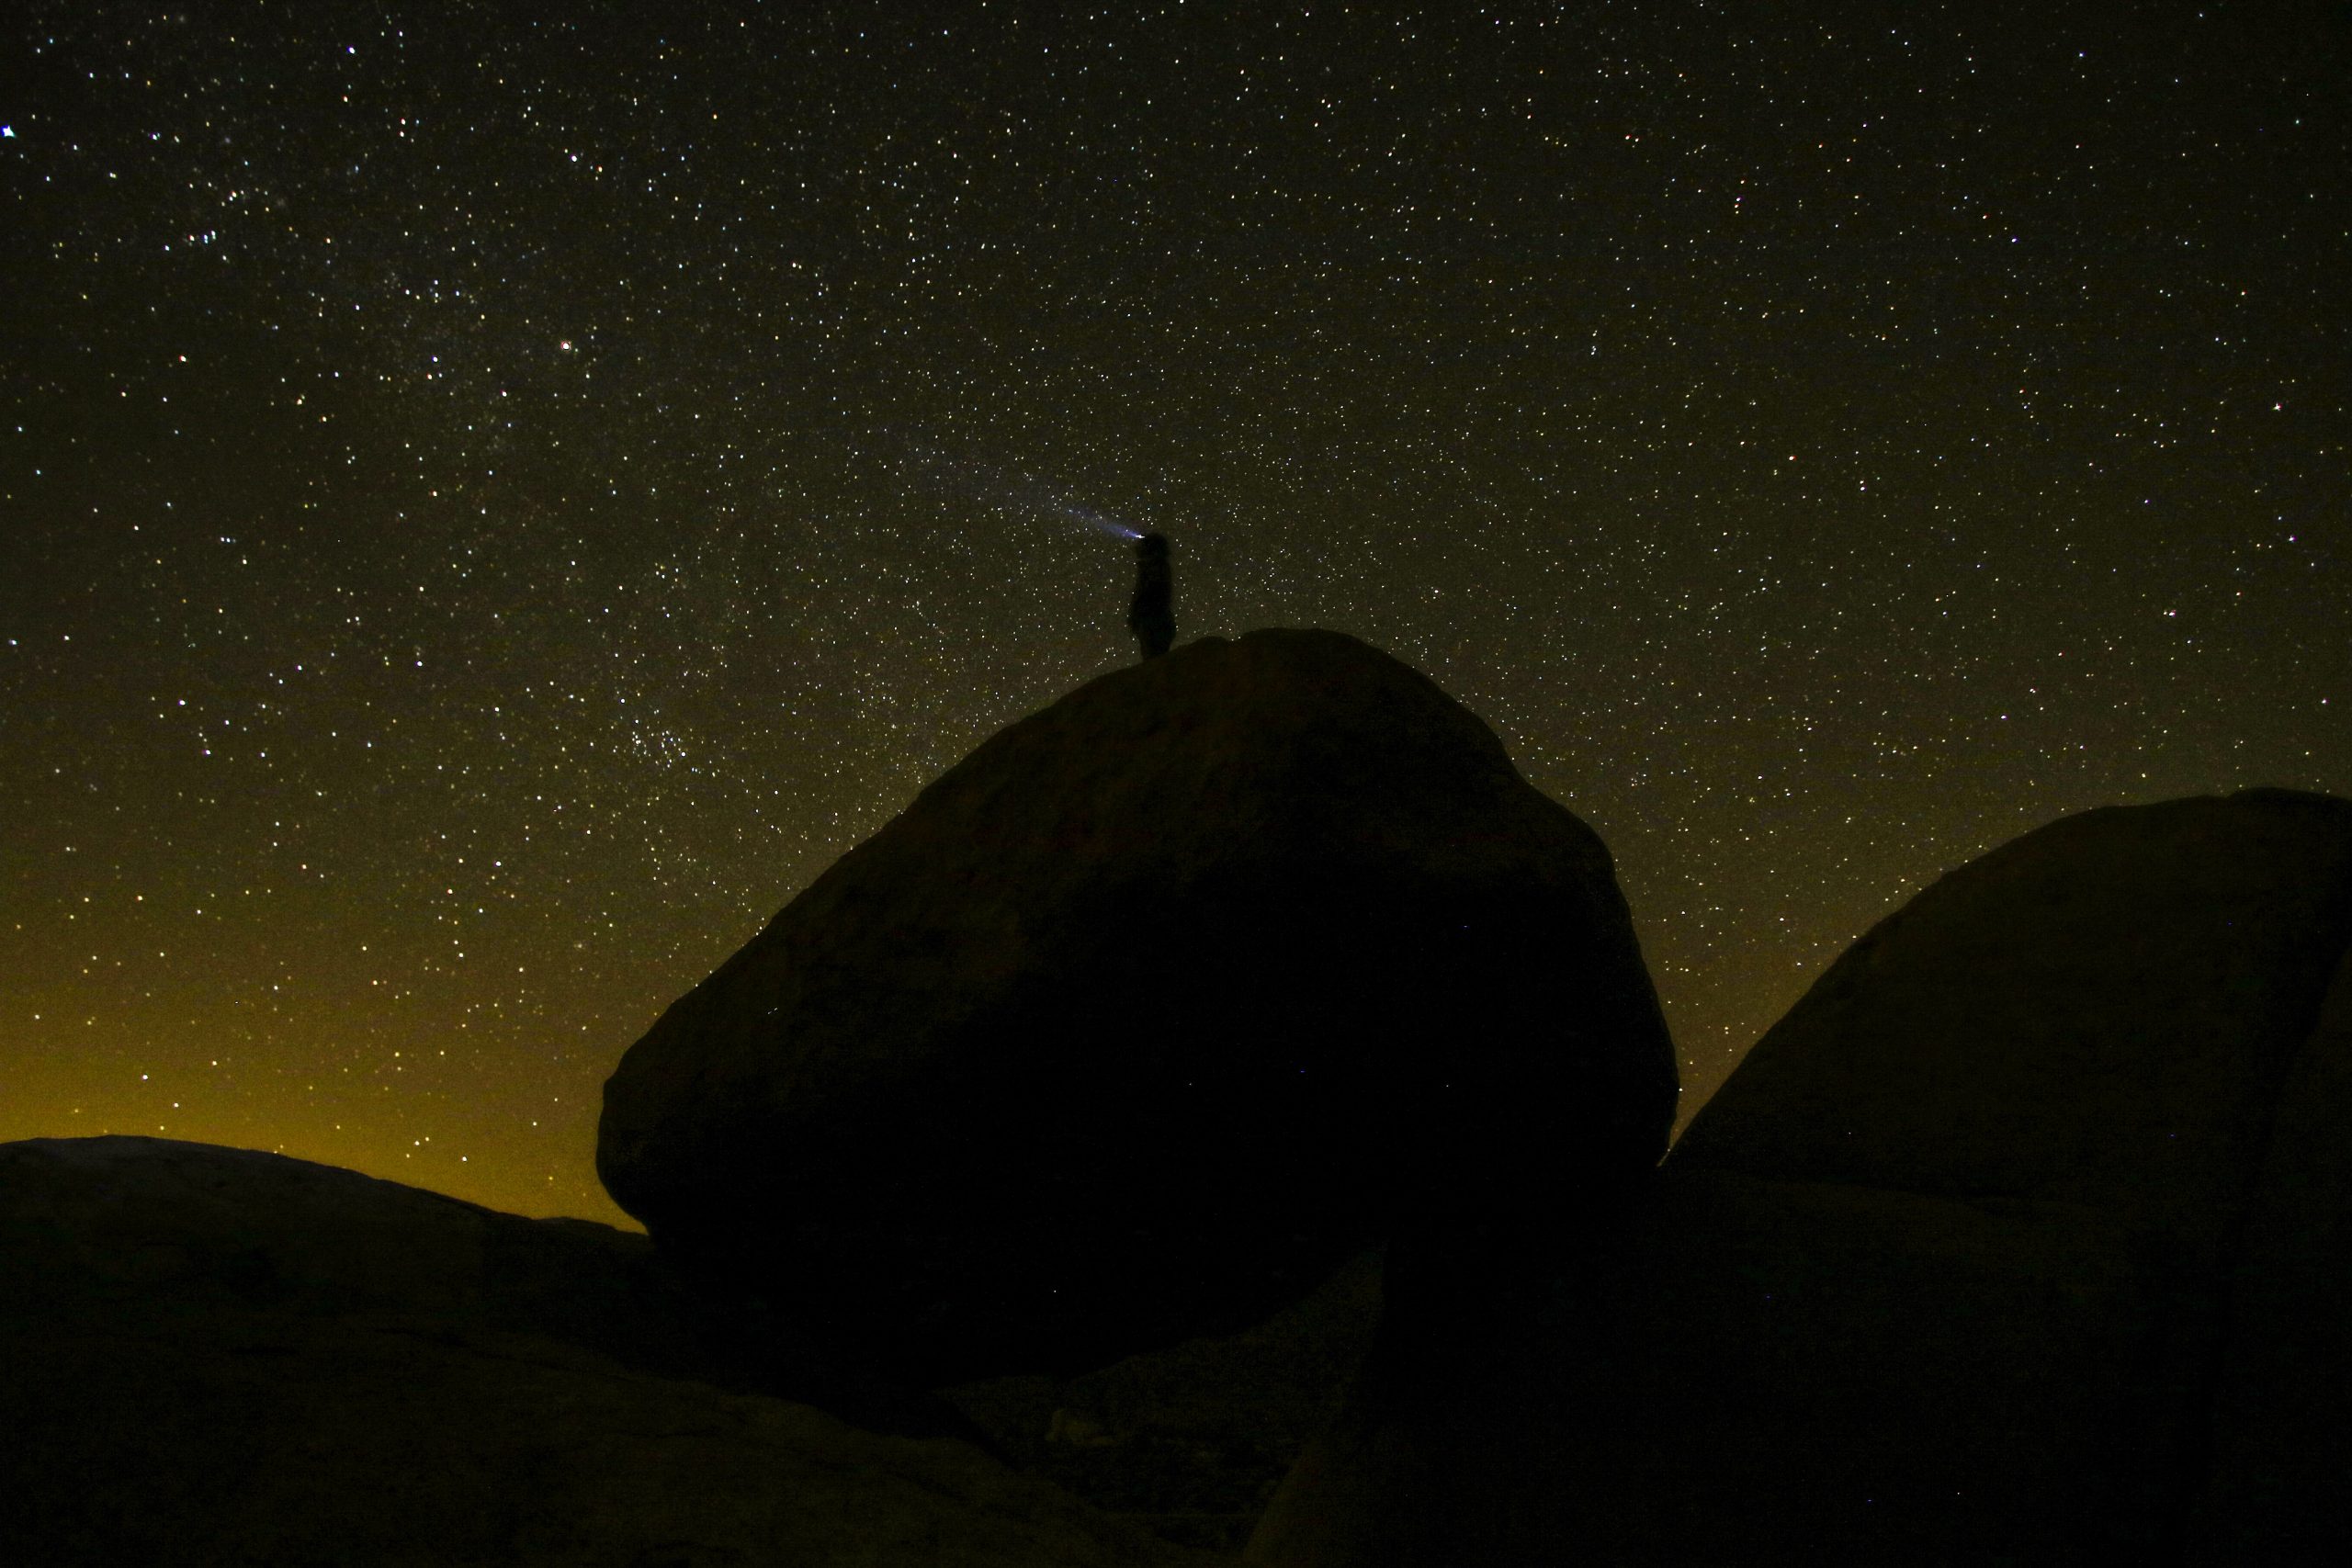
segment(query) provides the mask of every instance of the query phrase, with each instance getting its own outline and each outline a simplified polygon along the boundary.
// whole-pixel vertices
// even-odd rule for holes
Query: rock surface
[[[1247,1560],[1295,1568],[1430,1568],[1459,1562],[1585,1562],[1617,1564],[1953,1563],[2116,1562],[2111,1541],[2084,1535],[2083,1505],[2109,1478],[2105,1445],[2120,1427],[2116,1388],[2135,1364],[2113,1325],[2134,1307],[2139,1279],[2126,1241],[2096,1215],[2061,1207],[1988,1213],[1972,1204],[1870,1189],[1675,1170],[1670,1163],[1611,1238],[1587,1237],[1540,1288],[1496,1298],[1442,1334],[1385,1338],[1334,1429],[1311,1444],[1254,1532]]]
[[[1316,1292],[1266,1321],[1233,1336],[1192,1340],[1074,1376],[1015,1375],[941,1391],[1018,1469],[1051,1481],[1090,1503],[1183,1545],[1238,1554],[1273,1491],[1308,1440],[1329,1425],[1368,1349],[1380,1314],[1382,1256],[1373,1250],[1352,1260]]]
[[[683,1565],[1040,1564],[1118,1568],[1198,1562],[954,1439],[889,1437],[851,1427],[813,1408],[644,1370],[689,1368],[700,1352],[673,1314],[673,1289],[639,1238],[584,1223],[526,1221],[345,1171],[262,1155],[147,1139],[111,1138],[0,1145],[0,1562],[59,1567],[130,1563]]]
[[[153,1137],[35,1139],[0,1145],[0,1233],[14,1266],[0,1280],[0,1306],[15,1315],[62,1316],[111,1303],[190,1310],[221,1305],[323,1318],[374,1312],[406,1313],[563,1340],[650,1371],[708,1377],[713,1372],[693,1330],[694,1308],[644,1237],[586,1221],[533,1221],[349,1170],[255,1151]]]
[[[1677,1162],[1791,1180],[1852,1182],[1963,1198],[2003,1197],[2085,1203],[2161,1231],[2207,1262],[2238,1220],[2286,1074],[2307,1038],[2352,924],[2352,804],[2316,795],[2265,791],[2086,812],[2026,835],[1950,874],[1861,938],[1760,1042],[1679,1141]]]
[[[1945,877],[1858,942],[1766,1038],[1697,1119],[1615,1235],[1594,1235],[1541,1290],[1432,1335],[1384,1337],[1340,1423],[1303,1459],[1257,1530],[1250,1560],[1298,1568],[1550,1559],[1638,1563],[2335,1562],[2352,1548],[2341,1480],[2352,1460],[2352,1355],[2340,1304],[2352,1281],[2352,802],[2264,791],[2084,814],[2030,834]]]
[[[155,1138],[117,1136],[0,1145],[6,1246],[24,1267],[0,1280],[0,1309],[67,1317],[98,1299],[138,1299],[180,1310],[227,1306],[313,1318],[390,1312],[427,1317],[437,1323],[557,1340],[646,1371],[811,1403],[865,1427],[909,1436],[976,1436],[949,1405],[760,1316],[699,1298],[657,1255],[648,1237],[582,1220],[534,1221],[344,1169],[259,1152]]]
[[[2352,952],[2338,964],[2312,1039],[2291,1066],[2278,1100],[2241,1243],[2230,1265],[2225,1348],[2212,1385],[2211,1426],[2205,1439],[2211,1460],[2189,1532],[2189,1562],[2212,1568],[2251,1562],[2328,1562],[2352,1558],[2352,1508],[2345,1483],[2352,1472]]]
[[[630,1050],[607,1086],[598,1168],[613,1196],[695,1273],[941,1382],[1009,1371],[1067,1371],[1264,1317],[1384,1235],[1540,1224],[1600,1174],[1645,1168],[1662,1148],[1676,1090],[1671,1049],[1605,850],[1588,828],[1521,781],[1491,731],[1414,671],[1340,634],[1295,630],[1204,641],[1098,680],[989,740],[811,886]]]

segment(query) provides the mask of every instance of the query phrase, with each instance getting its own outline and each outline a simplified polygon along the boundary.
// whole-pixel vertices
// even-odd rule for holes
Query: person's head
[[[1139,558],[1147,559],[1168,557],[1170,547],[1166,536],[1154,532],[1144,536],[1138,540],[1136,547]]]

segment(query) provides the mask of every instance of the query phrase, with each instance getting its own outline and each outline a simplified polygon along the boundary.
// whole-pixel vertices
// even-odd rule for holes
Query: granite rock
[[[1491,731],[1413,670],[1334,632],[1273,631],[1199,642],[1094,682],[990,739],[807,889],[631,1049],[607,1085],[597,1161],[607,1188],[684,1269],[934,1383],[1018,1371],[1069,1371],[1264,1318],[1378,1239],[1538,1228],[1602,1175],[1645,1168],[1662,1149],[1677,1089],[1670,1044],[1605,849],[1586,826],[1522,781]]]
[[[1008,1468],[968,1442],[865,1431],[806,1404],[720,1388],[691,1375],[702,1355],[643,1239],[580,1222],[532,1222],[343,1171],[261,1154],[113,1137],[0,1145],[0,1562],[59,1568],[438,1564],[554,1568],[952,1564],[980,1568],[1170,1568],[1201,1561]]]
[[[2352,802],[2276,790],[2090,812],[2052,824],[1948,874],[1859,941],[1764,1039],[1694,1122],[1641,1198],[1559,1255],[1533,1287],[1381,1338],[1335,1427],[1308,1449],[1255,1531],[1249,1559],[1295,1568],[1403,1568],[1467,1561],[1830,1564],[2333,1562],[2352,1551],[2342,1479],[2352,1459],[2352,1346],[2341,1309],[2352,1268]]]

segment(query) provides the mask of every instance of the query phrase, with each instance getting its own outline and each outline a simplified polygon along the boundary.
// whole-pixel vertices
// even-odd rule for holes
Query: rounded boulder
[[[1295,1299],[1371,1241],[1402,1232],[1526,1225],[1661,1154],[1677,1092],[1672,1050],[1605,848],[1587,826],[1521,780],[1493,732],[1416,671],[1351,637],[1317,630],[1204,640],[1097,680],[992,738],[818,879],[629,1050],[606,1086],[597,1164],[609,1191],[680,1265],[912,1376],[937,1382],[1010,1371],[1077,1370],[1194,1334],[1231,1331]]]

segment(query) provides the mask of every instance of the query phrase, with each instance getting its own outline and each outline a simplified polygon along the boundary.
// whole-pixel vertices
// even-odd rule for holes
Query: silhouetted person
[[[1172,606],[1172,578],[1169,542],[1164,535],[1154,533],[1144,536],[1137,544],[1137,576],[1127,623],[1136,637],[1145,660],[1167,653],[1176,633]]]

